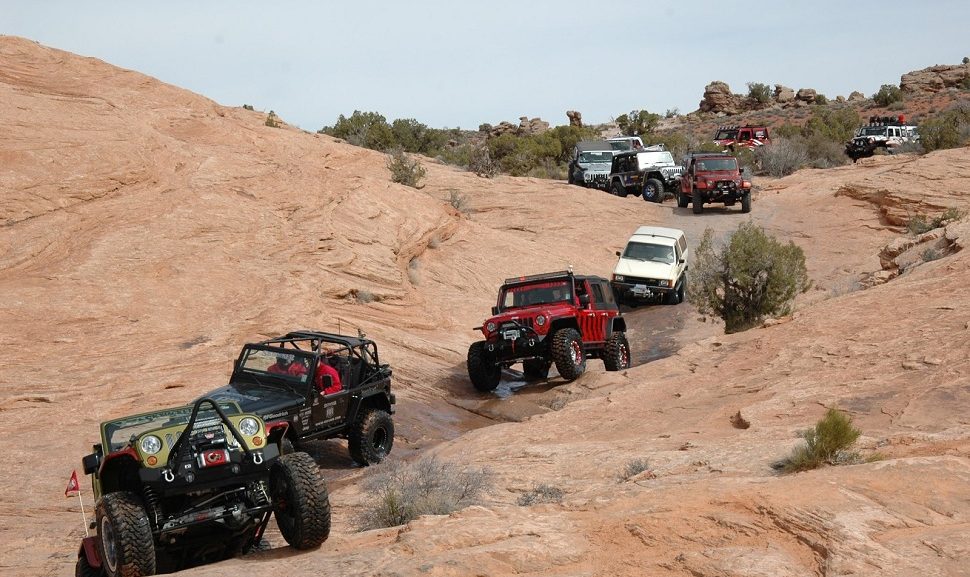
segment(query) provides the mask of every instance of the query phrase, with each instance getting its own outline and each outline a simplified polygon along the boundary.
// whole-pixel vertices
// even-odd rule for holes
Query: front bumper
[[[246,459],[241,451],[232,451],[227,463],[216,466],[199,467],[195,460],[186,460],[176,466],[174,471],[164,468],[142,468],[138,470],[140,480],[162,496],[168,496],[224,486],[242,486],[249,482],[267,479],[272,465],[279,456],[278,444],[269,443],[260,449],[251,451],[254,458]]]
[[[659,286],[659,281],[655,279],[626,279],[622,282],[618,281],[610,281],[614,294],[625,300],[651,300],[676,291],[676,287],[663,287]]]
[[[605,188],[607,184],[609,175],[608,173],[599,173],[583,172],[583,182],[588,186],[593,186]]]
[[[530,331],[522,330],[514,330],[518,335],[511,339],[505,336],[512,337],[510,331],[501,331],[494,337],[486,341],[485,351],[492,361],[499,363],[509,363],[534,358],[544,357],[547,353],[547,344],[544,338]]]

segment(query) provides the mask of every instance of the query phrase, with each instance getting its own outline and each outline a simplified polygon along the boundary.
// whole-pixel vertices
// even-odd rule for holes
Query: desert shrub
[[[938,216],[933,219],[935,229],[945,224],[963,219],[966,214],[965,210],[955,207],[949,207]]]
[[[965,64],[966,64],[970,63],[970,57],[966,57],[966,56],[962,59],[962,63]]]
[[[903,111],[906,109],[906,105],[901,101],[897,101],[892,103],[887,106],[887,110],[892,111]]]
[[[670,119],[680,115],[680,113],[679,108],[675,107],[676,108],[668,109],[666,110],[664,116],[665,118]]]
[[[646,471],[650,470],[649,460],[642,458],[637,458],[627,462],[623,470],[620,475],[620,480],[627,480]]]
[[[970,103],[965,101],[956,104],[941,113],[926,120],[919,124],[918,129],[921,144],[926,152],[943,149],[958,148],[970,141]]]
[[[846,464],[859,461],[858,455],[849,451],[862,432],[852,426],[851,419],[837,409],[829,409],[824,417],[816,423],[815,427],[800,433],[806,444],[796,448],[782,464],[782,471],[790,473],[814,469],[826,464]]]
[[[378,297],[369,291],[362,289],[356,289],[358,290],[351,291],[351,295],[358,303],[365,304],[380,300]]]
[[[839,108],[820,108],[814,110],[812,116],[804,125],[801,130],[802,136],[809,138],[817,136],[839,143],[844,143],[852,138],[860,123],[859,115],[852,107],[841,107]]]
[[[420,181],[426,176],[426,171],[418,160],[410,157],[401,150],[397,150],[389,155],[387,162],[387,166],[391,173],[391,177],[393,182],[416,188],[421,188]]]
[[[253,106],[248,104],[244,104],[242,107],[243,109],[251,111],[254,111],[254,107]]]
[[[646,135],[652,133],[656,128],[661,118],[659,114],[651,113],[646,110],[633,110],[627,114],[623,114],[617,117],[615,121],[624,135],[629,136]]]
[[[879,106],[885,107],[895,102],[900,102],[904,99],[900,88],[896,85],[884,84],[880,88],[876,93],[872,95],[872,100]]]
[[[801,135],[802,128],[800,126],[787,122],[773,129],[772,134],[773,138],[792,138]]]
[[[552,128],[544,135],[558,141],[560,152],[556,159],[557,162],[564,164],[568,163],[574,147],[579,141],[598,139],[599,135],[595,129],[585,126],[581,127],[569,125],[565,125]]]
[[[758,103],[763,104],[770,102],[772,99],[772,91],[769,85],[753,82],[747,82],[748,92],[748,98]]]
[[[713,230],[707,228],[696,251],[687,297],[703,315],[713,314],[724,320],[726,333],[742,331],[757,325],[766,317],[789,314],[796,295],[806,291],[810,287],[803,250],[792,242],[783,245],[752,222],[743,222],[731,235],[726,245],[720,248],[716,247]]]
[[[274,110],[270,110],[268,114],[264,124],[269,127],[278,128],[281,126],[280,121]]]
[[[444,145],[447,139],[445,131],[431,128],[413,119],[396,119],[389,125],[392,138],[391,144],[408,152],[422,154],[428,156],[433,156],[439,152]]]
[[[808,138],[802,139],[804,147],[808,165],[814,168],[827,168],[844,165],[849,160],[845,152],[844,144],[818,135],[814,135]]]
[[[471,165],[474,152],[479,148],[469,143],[464,143],[452,146],[450,145],[442,148],[437,155],[436,158],[443,163],[469,170],[472,170]]]
[[[344,140],[353,145],[382,151],[392,149],[394,142],[394,136],[384,116],[376,112],[364,112],[355,110],[349,118],[341,114],[334,126],[322,128],[319,132],[327,134]]]
[[[415,257],[410,260],[407,272],[409,280],[412,285],[420,285],[420,259],[417,257]]]
[[[551,503],[561,503],[564,496],[564,492],[560,488],[545,484],[538,484],[529,491],[521,495],[517,500],[517,504],[521,506],[528,506],[536,504]]]
[[[928,262],[939,259],[943,256],[941,252],[934,248],[931,247],[924,250],[921,254],[921,258],[924,262]]]
[[[824,94],[818,93],[814,99],[814,103],[817,105],[824,105],[828,104],[829,100]]]
[[[681,132],[668,132],[664,133],[656,133],[646,136],[644,140],[645,145],[663,144],[667,150],[671,152],[675,160],[683,157],[691,148],[691,141],[688,136]]]
[[[449,203],[452,207],[461,212],[469,212],[467,197],[454,188],[449,191]]]
[[[933,230],[934,227],[930,221],[922,214],[917,214],[911,217],[907,223],[907,230],[910,234],[917,235]]]
[[[526,176],[532,170],[543,163],[545,159],[558,159],[563,152],[561,142],[552,134],[548,132],[542,134],[518,136],[513,134],[504,134],[488,139],[487,144],[492,159],[497,165],[501,172],[515,176]]]
[[[778,138],[773,140],[771,145],[759,147],[755,152],[759,164],[762,170],[769,175],[776,177],[786,176],[793,173],[807,163],[808,157],[805,148],[801,144],[802,139],[794,139]]]
[[[491,178],[495,176],[497,172],[497,167],[492,160],[488,146],[480,146],[474,148],[470,151],[467,169],[479,176],[487,178]]]
[[[439,461],[434,457],[427,457],[411,464],[391,463],[382,466],[380,472],[369,477],[362,484],[370,500],[357,515],[356,524],[360,530],[364,530],[402,525],[422,515],[443,515],[477,503],[490,489],[490,472],[486,469],[465,468],[450,462]]]

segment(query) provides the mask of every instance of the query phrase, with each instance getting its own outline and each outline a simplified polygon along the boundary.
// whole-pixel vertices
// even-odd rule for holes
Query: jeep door
[[[320,391],[312,391],[313,398],[310,403],[311,407],[312,431],[317,432],[335,427],[343,424],[346,419],[348,406],[350,399],[350,392],[346,385],[340,392],[325,395]],[[330,379],[324,375],[323,379]],[[310,382],[315,382],[316,374],[314,380]]]
[[[596,343],[605,341],[607,326],[610,315],[609,307],[606,302],[607,297],[612,302],[612,294],[609,290],[605,291],[599,282],[584,279],[577,288],[579,293],[588,295],[587,304],[578,311],[578,320],[584,343]],[[612,303],[613,310],[617,308],[615,302]]]

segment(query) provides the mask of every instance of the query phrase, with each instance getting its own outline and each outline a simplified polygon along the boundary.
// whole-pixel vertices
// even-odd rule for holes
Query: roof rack
[[[506,278],[503,284],[514,284],[559,278],[566,276],[573,276],[573,272],[570,270],[562,270],[564,271],[551,272],[525,276]]]

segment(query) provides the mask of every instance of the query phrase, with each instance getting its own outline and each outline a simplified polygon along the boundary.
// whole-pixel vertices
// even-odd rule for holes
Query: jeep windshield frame
[[[614,155],[612,151],[588,151],[580,153],[579,158],[580,163],[610,163]]]
[[[157,429],[187,424],[193,411],[193,405],[187,405],[128,416],[104,422],[101,427],[103,445],[111,453],[122,449],[134,439],[147,432]],[[235,415],[242,414],[242,410],[235,401],[218,401],[219,408],[227,415]],[[197,420],[219,418],[218,414],[211,406],[207,405],[200,409]]]
[[[504,285],[500,290],[498,308],[500,312],[513,309],[560,303],[573,303],[573,283],[572,279],[565,277],[518,284]]]
[[[732,157],[720,158],[711,158],[697,158],[695,168],[697,171],[712,172],[738,171],[738,164],[737,159]]]

